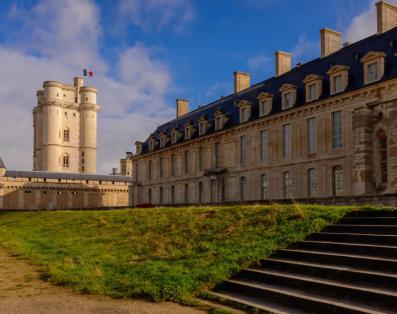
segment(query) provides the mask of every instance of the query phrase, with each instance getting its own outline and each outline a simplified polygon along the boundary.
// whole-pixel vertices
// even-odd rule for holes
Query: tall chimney
[[[384,1],[380,1],[376,3],[377,17],[377,33],[379,34],[384,32],[397,26],[397,6],[394,5]]]
[[[341,38],[342,34],[336,31],[326,28],[324,28],[320,30],[321,43],[321,57],[325,57],[337,51],[341,48]]]
[[[189,100],[183,99],[176,99],[176,117],[178,118],[188,113],[189,111]]]
[[[281,51],[276,51],[275,54],[275,68],[276,76],[282,75],[283,74],[291,70],[292,57],[290,53],[285,52]]]
[[[250,87],[251,86],[250,79],[250,75],[251,74],[238,71],[235,71],[234,74],[234,92],[237,93],[241,91]]]

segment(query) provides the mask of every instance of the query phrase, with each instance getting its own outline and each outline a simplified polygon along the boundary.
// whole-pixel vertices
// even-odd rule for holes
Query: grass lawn
[[[70,211],[14,212],[0,214],[0,243],[13,252],[43,266],[43,276],[54,283],[71,287],[79,292],[105,295],[116,297],[145,297],[156,301],[165,300],[185,302],[205,288],[209,288],[237,271],[242,267],[256,262],[264,258],[276,248],[284,247],[290,243],[302,239],[311,232],[318,231],[328,224],[334,222],[349,211],[357,209],[353,207],[302,205],[277,205],[267,206],[248,206],[161,208],[139,209],[112,211]]]

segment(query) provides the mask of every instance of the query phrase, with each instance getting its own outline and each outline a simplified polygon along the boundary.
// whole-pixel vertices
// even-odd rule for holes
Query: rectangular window
[[[245,178],[244,176],[240,178],[240,198],[242,201],[246,200],[247,185],[246,180],[246,176]]]
[[[70,137],[70,133],[69,129],[64,129],[63,134],[64,132],[64,141],[70,142],[69,141]]]
[[[315,153],[316,149],[316,127],[315,123],[316,119],[315,118],[311,118],[307,120],[308,132],[308,151],[311,155],[311,153]]]
[[[268,99],[260,101],[259,106],[260,104],[260,116],[264,116],[269,114],[271,110],[271,103],[270,99]]]
[[[308,101],[311,101],[317,98],[317,94],[316,85],[315,83],[308,85],[308,99],[309,97]]]
[[[285,124],[287,125],[283,125],[283,154],[284,158],[290,158],[291,156],[291,125],[289,124]]]
[[[284,94],[284,109],[287,109],[292,107],[292,93],[290,92]]]
[[[260,160],[263,161],[267,161],[268,157],[268,134],[267,130],[265,130],[260,132]]]
[[[191,135],[190,134],[190,129],[191,131],[190,127],[186,127],[185,130],[185,140],[186,140],[190,139]]]
[[[148,163],[148,180],[151,180],[152,178],[152,160],[149,160]]]
[[[163,178],[163,157],[160,157],[159,160],[159,174],[160,178]]]
[[[266,174],[262,174],[261,177],[261,199],[264,200],[268,198],[268,181],[267,176]]]
[[[243,165],[246,163],[246,159],[247,145],[247,139],[245,135],[241,136],[240,137],[240,164]]]
[[[336,196],[341,196],[343,193],[343,171],[341,166],[334,166],[333,169],[333,195]]]
[[[176,160],[175,160],[176,158],[174,154],[173,153],[171,156],[171,176],[173,177],[175,176],[176,164],[175,166]]]
[[[203,147],[199,147],[198,153],[199,157],[198,155],[198,161],[199,171],[202,171],[204,166],[203,159]]]
[[[184,187],[184,201],[186,204],[189,203],[189,184],[186,183]]]
[[[378,67],[376,62],[368,65],[367,72],[368,77],[367,78],[367,82],[369,83],[377,80],[378,78]]]
[[[189,171],[189,160],[188,151],[184,151],[184,171],[185,175],[188,175]]]
[[[341,111],[337,111],[332,113],[332,141],[333,149],[337,149],[342,147],[342,116]]]
[[[152,191],[150,188],[148,191],[148,203],[151,204],[152,202]]]
[[[206,130],[206,123],[207,122],[203,121],[199,123],[199,134],[200,136],[205,134]]]
[[[383,183],[387,183],[388,179],[388,170],[387,172],[388,166],[387,147],[387,138],[386,136],[383,132],[379,137],[379,151],[380,171],[380,182]]]
[[[334,93],[341,92],[342,90],[342,75],[340,74],[338,75],[333,76],[333,91]]]
[[[291,187],[292,187],[292,183],[291,176],[289,171],[283,173],[283,199],[292,198]]]
[[[173,184],[171,187],[171,203],[174,204],[175,204],[175,187]]]
[[[203,183],[201,182],[199,182],[198,187],[198,202],[201,203],[202,203],[203,199]]]
[[[311,197],[315,197],[317,194],[317,184],[316,171],[313,167],[312,169],[309,169],[307,175],[307,180],[308,188],[307,186],[308,192],[308,196]]]
[[[240,122],[244,122],[248,121],[249,117],[249,108],[247,107],[242,107],[244,108],[240,108]]]
[[[160,187],[159,190],[159,204],[163,204],[163,187]]]
[[[220,143],[215,143],[215,166],[216,168],[220,168],[221,166],[221,150]]]
[[[215,130],[220,130],[222,127],[222,118],[221,116],[217,116],[215,120]]]

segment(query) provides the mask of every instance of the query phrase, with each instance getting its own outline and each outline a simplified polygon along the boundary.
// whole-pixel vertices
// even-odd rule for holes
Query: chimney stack
[[[324,28],[320,30],[321,43],[321,57],[325,57],[337,51],[341,48],[341,40],[342,34],[336,31],[326,28]]]
[[[397,6],[394,5],[384,1],[380,1],[376,3],[377,17],[377,33],[379,34],[391,29],[397,26]]]
[[[235,71],[234,74],[234,92],[237,93],[241,91],[250,87],[251,86],[250,79],[250,75],[251,74],[238,71]]]
[[[286,52],[280,51],[276,51],[275,54],[275,68],[276,76],[279,76],[291,70],[292,58],[291,54]]]
[[[189,111],[189,100],[183,99],[176,99],[176,117],[178,118],[188,113]]]

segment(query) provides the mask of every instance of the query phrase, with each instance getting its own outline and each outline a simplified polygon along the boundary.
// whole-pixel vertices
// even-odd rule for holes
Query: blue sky
[[[1,0],[0,5],[0,72],[9,75],[0,81],[0,154],[12,168],[31,169],[31,143],[31,110],[35,103],[35,92],[44,80],[56,80],[71,84],[73,76],[80,75],[82,67],[90,67],[97,75],[86,84],[98,86],[101,107],[98,142],[99,172],[105,173],[115,166],[126,151],[131,151],[134,140],[144,140],[157,125],[174,117],[175,98],[187,98],[191,100],[191,107],[210,102],[232,91],[232,71],[239,70],[251,73],[253,83],[266,79],[274,74],[274,50],[293,52],[293,63],[304,62],[319,56],[319,30],[324,26],[343,32],[345,41],[354,41],[375,32],[375,9],[373,0],[335,0],[331,1],[309,0],[118,0],[29,0],[21,1]],[[11,138],[2,131],[10,120],[17,120],[19,124]],[[12,118],[4,118],[6,111]]]

